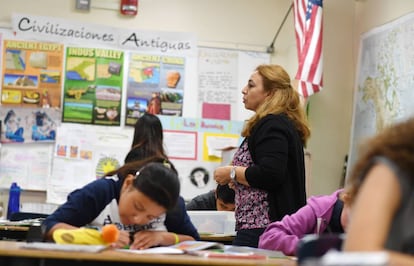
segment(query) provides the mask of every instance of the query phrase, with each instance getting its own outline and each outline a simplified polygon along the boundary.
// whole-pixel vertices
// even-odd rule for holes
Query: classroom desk
[[[15,240],[26,240],[27,235],[29,228],[28,226],[16,226],[4,225],[0,225],[0,240],[4,240],[8,239]]]
[[[86,265],[90,266],[129,265],[176,265],[199,266],[207,265],[218,266],[244,266],[263,265],[296,266],[297,262],[289,258],[253,259],[233,259],[207,258],[188,255],[176,255],[134,254],[126,253],[113,250],[106,250],[99,253],[76,252],[24,249],[20,248],[24,243],[22,242],[0,241],[0,265],[15,266],[13,265],[26,266],[43,265],[41,266],[56,265],[61,266]]]
[[[1,220],[0,223],[0,240],[7,240],[24,241],[28,240],[35,241],[39,241],[42,239],[40,227],[41,221],[37,218],[34,219],[28,219],[19,221],[15,221]]]
[[[200,234],[200,240],[205,241],[219,242],[227,245],[231,245],[232,241],[234,240],[235,236],[231,235],[219,234]]]

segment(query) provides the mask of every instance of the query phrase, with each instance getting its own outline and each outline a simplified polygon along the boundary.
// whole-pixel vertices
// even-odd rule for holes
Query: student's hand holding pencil
[[[117,248],[129,248],[130,240],[129,232],[128,231],[120,230],[119,232],[119,236],[117,241],[113,243],[112,242],[112,247]]]
[[[134,239],[130,247],[132,249],[146,249],[154,246],[165,245],[164,240],[167,237],[164,235],[171,233],[164,231],[140,231],[134,234]]]

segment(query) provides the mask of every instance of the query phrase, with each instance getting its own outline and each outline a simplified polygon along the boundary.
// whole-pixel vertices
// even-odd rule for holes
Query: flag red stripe
[[[315,40],[315,34],[318,34],[318,38],[317,42],[319,42],[320,36],[319,32],[315,32],[315,23],[310,23],[310,27],[306,33],[305,38],[306,42],[299,61],[299,62],[301,66],[299,73],[301,74],[299,75],[302,79],[304,77],[303,72],[305,67],[309,68],[307,72],[305,77],[307,76],[309,77],[305,80],[311,80],[313,76],[311,71],[312,71],[314,64],[315,66],[315,61],[319,61],[318,51],[316,47],[312,47],[312,45]]]
[[[306,97],[318,92],[322,89],[322,71],[323,67],[322,38],[323,27],[322,20],[322,7],[312,3],[312,7],[311,16],[307,22],[306,19],[306,13],[309,0],[294,0],[295,35],[297,44],[298,60],[298,69],[296,74],[296,78],[298,81],[298,89],[301,94]]]
[[[318,67],[320,60],[322,44],[321,41],[322,37],[321,34],[317,34],[321,31],[315,31],[315,22],[311,27],[307,33],[307,38],[312,40],[312,42],[307,42],[305,49],[303,52],[304,58],[303,56],[301,64],[303,67],[301,68],[300,75],[301,79],[305,79],[310,82],[319,82],[320,80],[314,75],[317,73]],[[316,47],[311,46],[315,41],[316,43]],[[319,35],[316,40],[315,35]],[[307,68],[306,70],[304,69],[305,65]],[[303,73],[305,71],[308,73]]]
[[[297,51],[298,55],[300,55],[302,50],[303,44],[303,35],[305,27],[305,23],[306,9],[305,0],[299,0],[294,2],[294,16],[296,20],[295,21],[295,32],[297,43]]]
[[[308,81],[310,81],[313,83],[319,83],[320,79],[316,76],[314,76],[318,73],[317,70],[319,70],[319,63],[321,62],[322,44],[322,29],[323,28],[319,27],[315,31],[315,26],[320,26],[316,23],[313,23],[311,28],[310,31],[312,34],[313,40],[316,41],[316,48],[315,46],[313,52],[314,50],[313,58],[308,76]],[[315,10],[313,14],[316,16],[320,15],[318,14],[314,14],[318,11]],[[316,20],[319,18],[313,18]],[[315,35],[317,35],[317,38],[315,38]]]

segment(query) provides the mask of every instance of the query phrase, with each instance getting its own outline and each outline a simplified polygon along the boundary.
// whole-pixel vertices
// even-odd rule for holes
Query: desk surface
[[[222,234],[200,234],[200,240],[205,241],[209,241],[226,243],[230,243],[234,240],[235,236]]]
[[[140,264],[185,265],[207,265],[220,266],[218,265],[229,266],[258,265],[272,265],[295,266],[297,262],[289,258],[250,259],[237,259],[207,258],[188,255],[158,255],[154,256],[154,254],[133,254],[121,252],[114,250],[106,250],[99,253],[75,252],[57,251],[53,251],[26,249],[20,248],[24,243],[20,242],[4,241],[0,241],[0,258],[10,257],[19,258],[46,259],[68,261],[72,260],[89,262],[87,261],[117,262],[130,263],[135,265]]]
[[[23,226],[5,225],[0,225],[0,240],[7,240],[5,239],[12,240],[26,240],[28,235],[29,227],[27,226]]]
[[[8,225],[0,225],[0,230],[8,231],[6,230],[15,231],[26,231],[26,233],[29,229],[29,226],[24,226]]]

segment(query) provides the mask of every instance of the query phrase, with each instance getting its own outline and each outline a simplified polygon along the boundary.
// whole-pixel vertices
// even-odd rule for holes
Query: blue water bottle
[[[17,184],[16,182],[13,182],[10,188],[9,195],[8,208],[7,215],[7,219],[11,220],[10,219],[11,215],[14,213],[19,212],[20,208],[20,197],[21,189]]]

